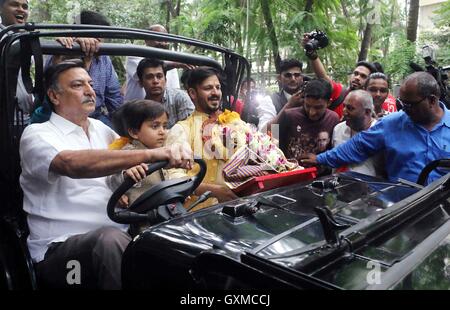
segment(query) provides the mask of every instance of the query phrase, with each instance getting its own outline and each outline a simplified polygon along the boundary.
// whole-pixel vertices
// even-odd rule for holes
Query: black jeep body
[[[190,214],[149,228],[131,243],[123,257],[123,284],[125,288],[162,288],[239,289],[243,288],[276,289],[449,289],[450,222],[449,185],[447,176],[423,189],[399,183],[393,183],[360,174],[347,172],[339,175],[327,177],[308,183],[298,184],[261,193]],[[257,210],[246,212],[245,207],[259,201]]]

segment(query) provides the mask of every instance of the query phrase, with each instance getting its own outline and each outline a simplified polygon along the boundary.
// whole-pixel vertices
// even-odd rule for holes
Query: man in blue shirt
[[[379,152],[383,152],[386,159],[386,170],[389,180],[396,181],[399,177],[415,183],[422,169],[433,160],[444,158],[450,158],[450,111],[439,101],[440,91],[437,81],[429,74],[424,72],[416,72],[406,78],[400,89],[400,99],[405,107],[403,111],[386,116],[375,125],[366,131],[360,133],[347,142],[327,152],[317,155],[309,154],[300,162],[304,165],[310,165],[319,164],[337,167],[348,164],[361,162]],[[436,170],[431,173],[427,182],[427,184],[443,176],[446,172]]]
[[[123,97],[120,91],[121,87],[110,57],[105,55],[97,56],[93,55],[94,49],[98,50],[98,46],[94,43],[95,46],[84,46],[91,41],[85,39],[77,38],[82,50],[87,54],[83,57],[86,68],[94,83],[93,87],[96,93],[96,106],[95,111],[89,116],[99,120],[111,127],[111,116],[119,107],[123,102]],[[93,11],[83,10],[75,20],[75,24],[110,26],[110,23],[104,15]],[[65,46],[70,48],[72,45],[71,38],[59,38],[59,41]],[[103,39],[97,39],[100,43]]]
[[[111,116],[119,107],[123,102],[123,97],[120,91],[121,88],[116,71],[109,56],[103,55],[97,56],[93,55],[98,51],[102,39],[88,38],[79,38],[61,37],[56,40],[67,48],[72,48],[74,41],[78,43],[85,54],[82,58],[86,69],[93,80],[93,88],[96,94],[96,106],[95,111],[89,116],[101,121],[105,124],[111,127]],[[83,10],[76,19],[76,23],[93,25],[110,26],[110,24],[106,17],[96,12]],[[33,114],[31,121],[33,123],[39,123],[47,121],[50,117],[51,109],[48,102],[44,102],[44,106],[39,108]],[[46,67],[56,64],[64,60],[67,60],[67,56],[61,55],[50,57],[46,60]],[[75,58],[71,55],[70,58]]]

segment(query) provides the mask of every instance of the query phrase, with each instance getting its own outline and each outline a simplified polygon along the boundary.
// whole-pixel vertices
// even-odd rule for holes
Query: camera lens
[[[304,48],[309,51],[312,50],[316,50],[318,46],[318,41],[314,39],[312,39],[307,43],[306,43]]]

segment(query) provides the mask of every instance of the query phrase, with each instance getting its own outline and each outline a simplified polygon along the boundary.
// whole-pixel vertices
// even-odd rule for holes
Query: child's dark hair
[[[125,103],[121,105],[119,109],[115,111],[112,118],[112,122],[114,130],[121,136],[131,138],[129,134],[129,130],[139,130],[144,122],[149,120],[153,120],[161,116],[166,112],[163,105],[161,103],[151,100],[133,100]]]
[[[107,18],[107,17],[97,12],[88,10],[82,10],[79,16],[79,24],[96,25],[107,26],[111,26],[111,24]]]

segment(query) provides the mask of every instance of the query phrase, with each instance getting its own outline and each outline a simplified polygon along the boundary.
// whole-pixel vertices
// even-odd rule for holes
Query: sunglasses
[[[301,73],[294,73],[286,72],[288,73],[284,73],[283,76],[286,78],[293,78],[291,77],[299,78],[301,75]]]
[[[407,109],[407,110],[419,104],[429,97],[424,97],[420,100],[415,102],[406,101],[402,100],[399,98],[396,99],[396,102],[405,109]]]

